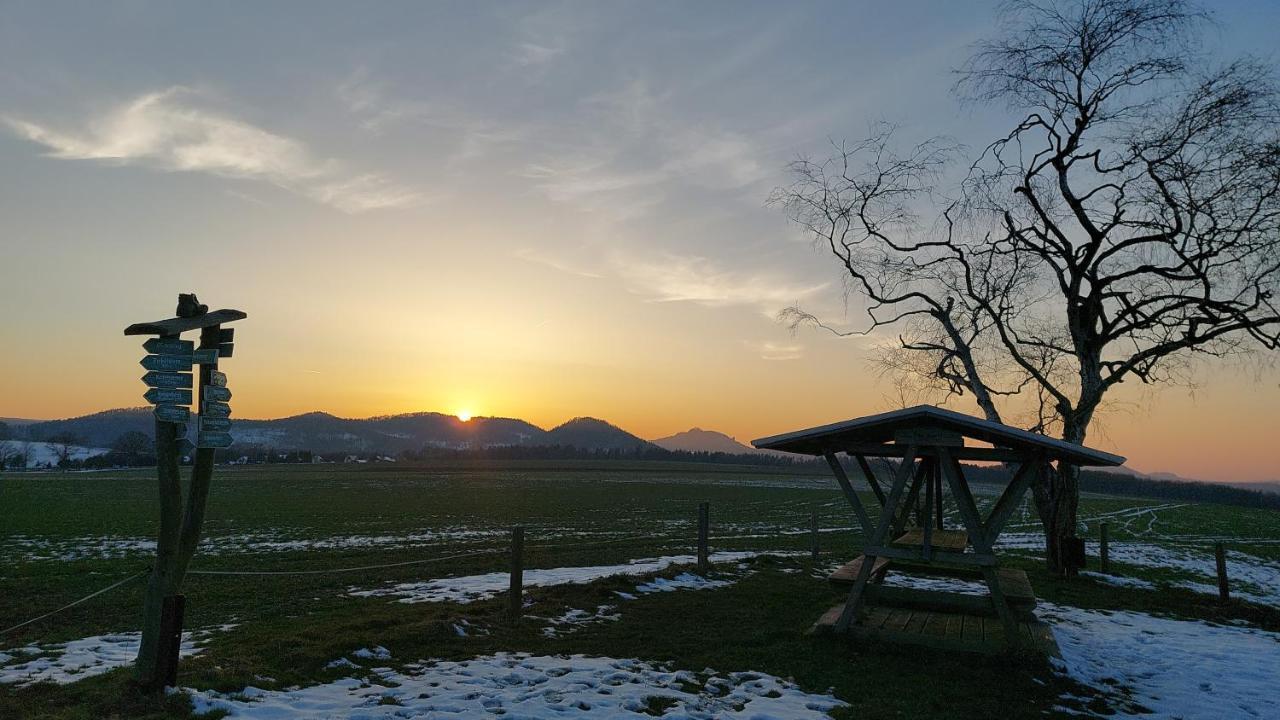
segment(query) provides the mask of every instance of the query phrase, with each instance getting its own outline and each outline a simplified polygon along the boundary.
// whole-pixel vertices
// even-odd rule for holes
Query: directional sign
[[[209,385],[215,387],[226,387],[227,383],[227,378],[226,374],[218,371],[211,371],[209,378]]]
[[[200,432],[228,432],[231,426],[231,421],[226,418],[201,417],[199,426]]]
[[[147,373],[141,378],[144,383],[150,387],[169,388],[191,388],[193,385],[192,375],[188,373],[166,372],[159,372],[153,371]]]
[[[232,357],[233,353],[233,343],[223,343],[218,346],[218,351],[219,357],[224,358]]]
[[[205,432],[201,432],[198,437],[197,442],[197,447],[204,448],[222,448],[229,447],[233,441],[231,435],[227,433]]]
[[[191,390],[183,389],[159,388],[151,388],[142,396],[149,402],[153,404],[167,404],[188,405],[192,403],[193,395]]]
[[[184,423],[190,418],[190,412],[188,408],[177,405],[169,404],[157,404],[155,408],[155,415],[157,419],[168,422],[177,423]]]
[[[230,390],[224,387],[206,386],[202,386],[203,397],[205,401],[219,401],[224,402],[228,401],[232,398],[232,394]]]
[[[192,341],[181,340],[177,338],[151,338],[146,341],[143,346],[145,350],[149,353],[161,355],[188,355],[192,353],[194,346]]]
[[[229,405],[223,402],[207,402],[201,409],[201,414],[202,418],[228,418],[231,413]]]
[[[219,356],[217,348],[199,349],[193,352],[192,357],[194,363],[204,365],[215,365]]]
[[[188,355],[149,355],[144,357],[139,363],[147,370],[159,371],[187,371],[191,369],[192,363],[192,357],[189,353]]]

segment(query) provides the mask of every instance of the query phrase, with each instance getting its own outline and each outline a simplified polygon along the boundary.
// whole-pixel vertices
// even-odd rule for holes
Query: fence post
[[[811,512],[811,553],[813,562],[818,562],[820,553],[819,540],[819,534],[818,515],[816,509]]]
[[[518,622],[522,613],[523,603],[523,559],[524,527],[517,526],[512,529],[511,540],[511,558],[509,596],[509,615],[512,623]]]
[[[1226,602],[1230,600],[1228,576],[1227,576],[1225,552],[1222,541],[1215,544],[1215,554],[1218,589],[1220,600]]]
[[[1108,523],[1102,522],[1100,525],[1100,571],[1104,574],[1109,574],[1109,538],[1108,534],[1109,530]]]
[[[157,675],[165,687],[177,687],[177,675],[185,608],[185,595],[166,595],[162,600],[159,637],[159,651]]]
[[[704,502],[699,504],[698,509],[698,531],[697,564],[699,572],[706,573],[709,569],[709,556],[708,547],[709,525],[709,503]]]

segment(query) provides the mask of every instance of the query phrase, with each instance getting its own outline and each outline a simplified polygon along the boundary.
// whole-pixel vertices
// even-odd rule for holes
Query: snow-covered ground
[[[1169,584],[1198,592],[1217,595],[1216,566],[1211,542],[1181,544],[1146,542],[1111,542],[1109,552],[1111,560],[1116,563],[1149,568],[1180,571],[1202,579],[1198,581],[1185,580]],[[1280,605],[1280,563],[1231,549],[1227,554],[1227,570],[1231,583],[1233,596],[1256,603],[1275,606]],[[1042,552],[1044,540],[1041,533],[1024,532],[1002,534],[997,545],[999,550]],[[1128,584],[1134,586],[1155,586],[1147,581],[1117,578],[1104,579],[1097,574],[1089,573],[1094,577],[1113,584]]]
[[[390,535],[352,535],[311,538],[292,537],[281,532],[247,533],[206,537],[202,540],[199,553],[213,555],[378,548],[398,548],[435,545],[450,542],[485,540],[506,535],[504,530],[485,530],[451,527]],[[0,540],[0,557],[11,557],[25,561],[108,559],[155,553],[155,541],[147,537],[91,536],[60,538],[43,538],[17,535]]]
[[[1109,697],[1121,717],[1154,717],[1143,710],[1154,711],[1156,718],[1243,719],[1280,718],[1280,691],[1275,684],[1280,667],[1280,634],[1252,628],[1214,625],[1206,622],[1161,618],[1137,612],[1119,611],[1108,612],[1042,604],[1036,613],[1050,622],[1063,656],[1060,668],[1069,676]]]
[[[367,679],[347,678],[330,683],[288,691],[269,691],[251,687],[234,694],[188,690],[198,713],[222,709],[232,716],[292,720],[335,717],[392,720],[407,717],[458,718],[512,717],[525,719],[560,718],[636,717],[650,708],[672,708],[668,715],[692,718],[825,718],[830,710],[846,705],[830,695],[805,693],[788,681],[766,674],[675,671],[638,660],[577,656],[560,657],[501,653],[458,662],[417,662],[400,671],[376,667]]]
[[[59,460],[58,454],[60,447],[54,444],[38,441],[0,440],[0,456],[7,457],[17,454],[25,455],[27,459],[27,467],[32,468],[50,466],[56,466]],[[100,448],[77,446],[68,446],[69,458],[73,460],[82,460],[111,452],[106,448]]]
[[[87,637],[63,643],[24,646],[0,652],[0,684],[16,684],[20,686],[46,681],[62,684],[74,682],[132,664],[137,656],[141,633],[131,632]],[[183,633],[180,656],[197,655],[202,649],[201,645],[212,633],[231,629],[235,625],[225,625],[219,627]]]
[[[403,583],[372,589],[349,588],[348,595],[360,597],[394,597],[403,603],[444,602],[468,603],[492,598],[509,588],[510,578],[506,571],[485,574],[436,579],[421,582]],[[540,587],[575,584],[587,584],[603,578],[619,576],[639,576],[660,572],[672,566],[696,563],[696,557],[691,554],[634,560],[621,564],[524,570],[523,583],[525,587]],[[805,552],[734,551],[713,553],[708,557],[711,563],[737,562],[765,555],[797,555]]]

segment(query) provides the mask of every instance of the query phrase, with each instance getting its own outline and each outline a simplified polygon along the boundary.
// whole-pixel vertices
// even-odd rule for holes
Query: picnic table
[[[857,522],[863,544],[863,553],[828,576],[832,584],[850,588],[846,602],[829,610],[815,625],[815,630],[922,645],[987,652],[1022,646],[1053,653],[1052,633],[1034,617],[1035,596],[1025,571],[1001,565],[994,547],[1004,527],[1038,477],[1053,462],[1084,466],[1119,466],[1125,461],[1123,457],[941,408],[923,405],[754,440],[754,447],[825,457]],[[1003,463],[1012,470],[985,515],[980,512],[961,461]],[[838,454],[851,456],[875,497],[879,510],[863,505]],[[962,529],[945,527],[944,496],[958,513]],[[881,458],[888,469],[885,487],[872,469],[869,458]],[[960,577],[959,590],[932,579],[941,577]],[[885,583],[891,572],[901,574],[903,581]],[[985,593],[973,593],[974,580]]]

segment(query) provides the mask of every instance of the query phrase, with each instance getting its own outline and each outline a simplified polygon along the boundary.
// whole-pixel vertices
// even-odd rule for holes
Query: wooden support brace
[[[1044,457],[1033,457],[1022,463],[1017,469],[989,514],[985,524],[986,540],[993,544],[1012,513],[1020,504],[1044,463]]]
[[[992,554],[992,549],[969,487],[958,462],[952,458],[946,448],[937,448],[938,458],[969,535],[970,541],[976,551],[983,554]]]
[[[908,446],[907,453],[899,467],[877,524],[872,534],[868,547],[864,549],[864,559],[859,573],[834,629],[839,634],[847,633],[850,627],[856,620],[862,604],[863,594],[874,567],[876,558],[872,549],[883,545],[894,520],[898,506],[902,499],[908,482],[912,475],[916,452],[915,446]]]
[[[882,508],[886,499],[877,479],[864,455],[858,454],[853,454],[868,484],[876,496],[878,502]]]
[[[853,509],[861,528],[864,541],[869,538],[872,531],[870,519],[837,457],[831,452],[825,452],[824,456],[837,480],[846,499]]]

